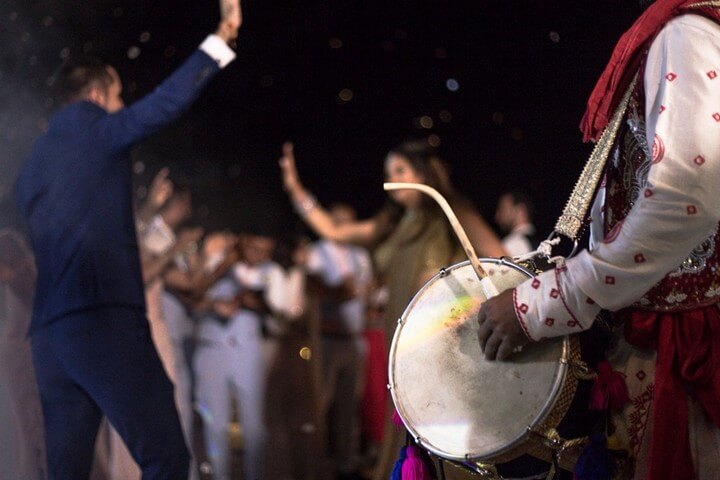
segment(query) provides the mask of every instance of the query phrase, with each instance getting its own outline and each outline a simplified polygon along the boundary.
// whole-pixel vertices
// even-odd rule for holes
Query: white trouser
[[[191,451],[194,445],[193,440],[193,420],[191,363],[186,354],[186,346],[193,340],[194,328],[193,320],[189,317],[183,304],[174,296],[164,291],[162,298],[162,303],[164,320],[169,334],[175,359],[174,367],[176,372],[171,377],[175,384],[176,391],[175,395],[181,423],[188,445]],[[197,478],[196,469],[191,468],[191,479]]]
[[[234,315],[224,327],[215,319],[206,319],[201,322],[199,333],[199,344],[195,354],[194,365],[196,376],[196,399],[204,421],[205,440],[208,454],[213,466],[215,480],[227,480],[231,479],[228,434],[228,425],[231,419],[231,398],[236,399],[244,440],[243,464],[245,469],[244,480],[260,480],[262,475],[265,440],[264,409],[266,369],[263,353],[263,341],[260,329],[260,319],[253,313],[241,312]]]

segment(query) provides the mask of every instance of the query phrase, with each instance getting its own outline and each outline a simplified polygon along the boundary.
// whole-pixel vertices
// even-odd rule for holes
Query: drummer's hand
[[[502,292],[497,296],[486,301],[481,307],[478,317],[479,328],[478,335],[480,346],[488,360],[504,360],[512,354],[517,347],[522,347],[530,342],[516,316],[513,300],[513,289]]]

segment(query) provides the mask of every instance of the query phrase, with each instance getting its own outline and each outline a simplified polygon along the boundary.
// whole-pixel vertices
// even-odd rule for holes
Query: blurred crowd
[[[175,386],[175,398],[186,439],[193,453],[192,479],[342,479],[385,478],[404,435],[390,425],[392,410],[387,391],[387,351],[395,322],[416,290],[441,267],[462,260],[462,254],[439,210],[415,191],[395,192],[381,211],[371,219],[358,220],[352,206],[338,202],[324,209],[301,184],[291,144],[286,146],[280,163],[285,187],[300,217],[320,238],[312,242],[307,235],[280,242],[278,232],[269,231],[262,225],[249,225],[243,232],[209,231],[187,225],[194,211],[191,190],[170,180],[168,168],[160,169],[148,189],[148,194],[135,212],[151,336],[167,374]],[[0,282],[5,286],[0,360],[2,379],[9,393],[15,436],[15,478],[43,478],[44,453],[41,411],[26,332],[30,319],[35,274],[32,255],[24,239],[12,229],[0,230]],[[386,179],[431,184],[450,199],[480,256],[522,255],[536,246],[531,200],[521,192],[508,192],[499,199],[495,222],[507,235],[501,241],[468,201],[453,192],[445,166],[430,147],[421,142],[407,142],[389,153],[386,162]],[[117,434],[105,421],[97,440],[93,479],[138,480],[140,471]]]

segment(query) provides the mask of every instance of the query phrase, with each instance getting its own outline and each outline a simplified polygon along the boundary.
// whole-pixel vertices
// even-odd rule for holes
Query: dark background
[[[582,144],[578,127],[585,101],[620,35],[640,12],[633,0],[477,0],[473,1],[243,0],[244,22],[238,42],[238,59],[221,74],[184,118],[137,148],[133,154],[139,198],[152,175],[163,165],[171,165],[173,177],[191,184],[197,205],[196,220],[209,229],[228,227],[239,229],[259,223],[287,231],[297,222],[281,188],[277,162],[283,140],[294,139],[302,178],[321,201],[348,201],[366,217],[383,204],[382,167],[386,150],[404,139],[434,135],[458,185],[490,220],[499,194],[509,189],[527,189],[538,205],[540,235],[548,234],[591,148]],[[12,183],[33,141],[41,133],[54,109],[49,82],[63,58],[87,52],[106,54],[116,64],[124,81],[126,102],[137,100],[170,73],[216,26],[219,8],[213,0],[148,1],[4,0],[0,4],[0,227],[16,221],[8,198]],[[456,79],[460,89],[453,92],[447,86],[448,79]],[[348,88],[353,99],[343,102],[339,93]],[[432,128],[423,128],[420,119],[430,116]]]

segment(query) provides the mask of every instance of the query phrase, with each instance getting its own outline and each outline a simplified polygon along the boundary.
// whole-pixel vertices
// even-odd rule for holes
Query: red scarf
[[[613,52],[610,60],[589,98],[586,111],[581,123],[580,128],[584,135],[584,141],[596,141],[608,123],[613,113],[644,57],[644,53],[660,30],[673,18],[689,11],[706,16],[720,22],[720,11],[710,7],[692,7],[702,0],[656,0],[622,36]]]
[[[700,404],[711,422],[720,428],[720,312],[717,305],[682,312],[668,313],[629,310],[623,313],[630,316],[625,319],[625,335],[628,342],[638,348],[656,350],[657,354],[653,400],[653,423],[646,480],[682,479],[692,480],[695,476],[689,438],[687,398],[689,393]]]

